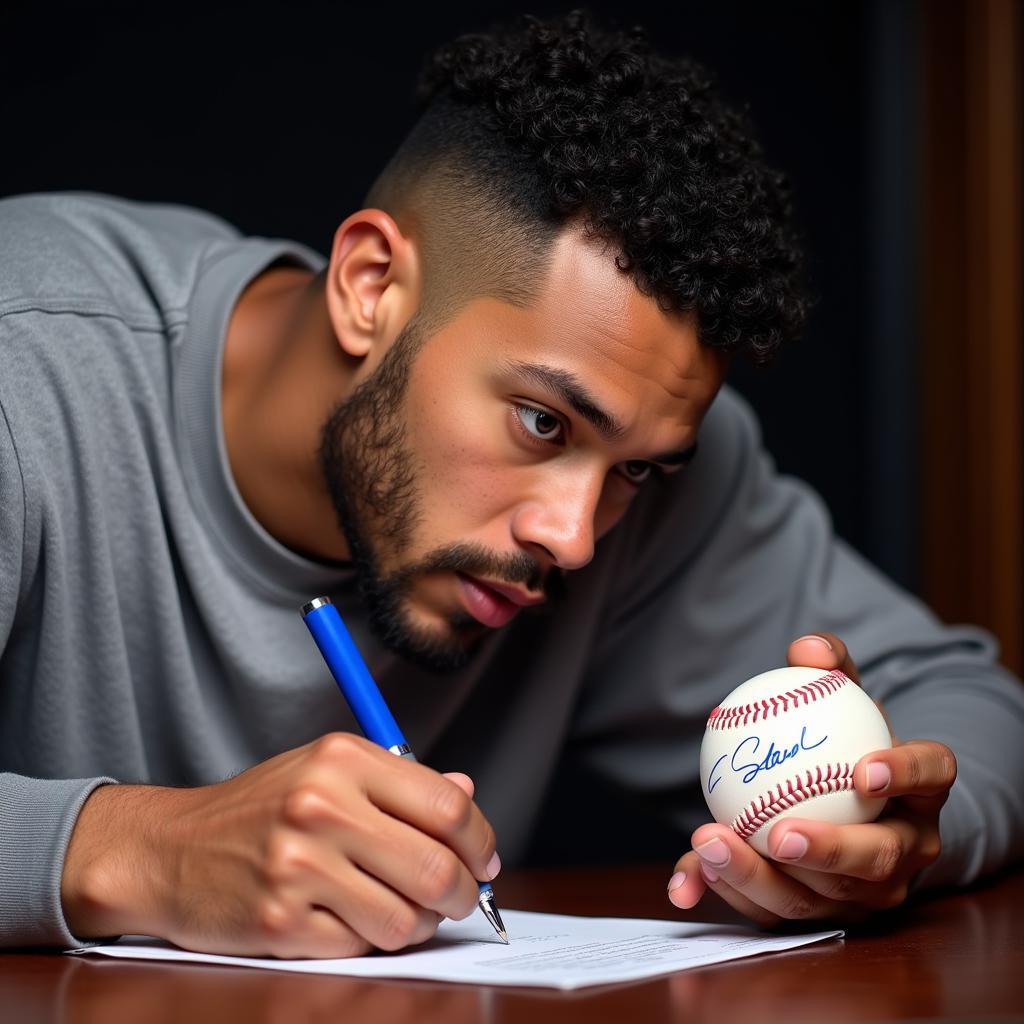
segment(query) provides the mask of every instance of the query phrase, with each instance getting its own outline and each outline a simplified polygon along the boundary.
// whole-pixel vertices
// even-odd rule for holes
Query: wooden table
[[[0,953],[0,1020],[14,1024],[113,1024],[157,1021],[194,1023],[297,1024],[322,1021],[337,1024],[412,1022],[524,1024],[715,1022],[822,1024],[886,1020],[1024,1021],[1024,871],[1017,870],[970,890],[922,899],[849,932],[847,938],[793,951],[687,971],[653,980],[574,992],[299,975],[239,968],[81,959],[55,954]],[[688,916],[674,910],[663,895],[669,870],[661,866],[503,873],[495,888],[503,906],[566,913],[737,921],[732,912],[709,901]]]

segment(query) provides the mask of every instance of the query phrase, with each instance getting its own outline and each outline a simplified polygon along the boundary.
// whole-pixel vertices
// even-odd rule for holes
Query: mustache
[[[551,596],[559,589],[556,580],[560,574],[553,569],[545,579],[544,569],[538,561],[525,552],[503,554],[490,551],[478,544],[459,543],[438,548],[411,566],[405,566],[389,578],[389,583],[401,589],[417,576],[440,571],[452,571],[513,584],[522,584],[533,593],[543,588],[546,596]]]

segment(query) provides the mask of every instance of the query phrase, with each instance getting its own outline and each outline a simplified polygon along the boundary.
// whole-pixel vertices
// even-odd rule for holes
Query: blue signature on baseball
[[[785,763],[800,752],[816,748],[827,740],[827,734],[815,742],[807,742],[807,725],[801,728],[799,740],[788,746],[784,745],[776,746],[776,741],[771,739],[763,756],[758,760],[761,744],[761,737],[754,735],[748,736],[738,744],[731,755],[725,754],[717,759],[709,774],[708,783],[708,793],[711,793],[721,780],[720,767],[725,760],[733,772],[738,774],[742,773],[742,781],[746,784],[752,782],[761,772],[768,771]]]

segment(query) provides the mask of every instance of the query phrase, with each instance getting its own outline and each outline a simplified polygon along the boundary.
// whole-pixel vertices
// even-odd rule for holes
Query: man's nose
[[[542,556],[558,567],[567,570],[579,569],[593,558],[595,539],[595,518],[604,478],[595,474],[586,474],[565,481],[563,486],[548,486],[542,493],[522,502],[517,508],[513,517],[512,530],[517,542],[527,548],[540,548]]]

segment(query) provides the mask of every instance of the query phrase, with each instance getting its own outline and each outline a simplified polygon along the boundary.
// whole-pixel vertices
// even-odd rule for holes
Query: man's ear
[[[385,212],[375,209],[363,209],[349,216],[338,228],[335,235],[325,288],[328,313],[340,346],[345,353],[356,358],[365,358],[375,346],[386,348],[411,317],[418,305],[421,281],[417,248],[412,241],[404,236],[393,219]]]

